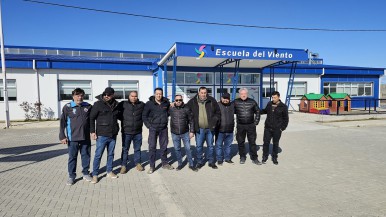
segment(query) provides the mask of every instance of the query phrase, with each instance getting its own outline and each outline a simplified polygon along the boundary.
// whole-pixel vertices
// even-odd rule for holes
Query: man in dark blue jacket
[[[114,154],[116,142],[116,137],[119,131],[119,127],[117,121],[119,116],[118,103],[114,98],[114,94],[115,92],[113,88],[107,87],[104,92],[96,97],[98,101],[94,103],[93,109],[90,114],[90,130],[92,139],[96,140],[96,148],[94,160],[93,165],[93,177],[91,183],[96,184],[98,181],[98,177],[101,159],[101,158],[106,147],[107,149],[107,160],[106,167],[107,177],[114,179],[119,177],[113,172],[113,166]]]
[[[223,159],[225,159],[225,163],[234,164],[231,158],[231,148],[234,135],[233,133],[235,124],[234,123],[234,112],[235,110],[233,102],[230,101],[230,93],[224,93],[221,100],[218,104],[221,111],[221,121],[216,133],[216,152],[217,164],[221,166],[223,163]]]
[[[68,168],[69,178],[66,185],[73,185],[76,177],[76,170],[78,151],[81,154],[83,179],[87,181],[91,181],[91,178],[89,174],[90,160],[91,143],[90,136],[90,132],[89,117],[92,106],[86,102],[83,102],[83,98],[85,94],[84,89],[76,88],[72,93],[73,100],[63,106],[60,124],[59,138],[62,144],[67,144],[69,157],[68,162]]]
[[[288,108],[285,104],[281,102],[280,97],[280,93],[275,90],[272,94],[272,101],[268,102],[266,108],[262,110],[262,114],[267,114],[264,130],[263,157],[262,162],[264,163],[268,160],[269,152],[269,145],[272,138],[272,142],[273,140],[272,159],[273,162],[276,166],[278,163],[277,159],[278,157],[279,142],[282,132],[287,128],[289,121],[288,112]]]
[[[152,174],[155,169],[155,164],[156,150],[157,138],[158,136],[160,146],[161,154],[162,168],[171,170],[175,168],[167,162],[168,129],[167,126],[168,122],[169,110],[170,104],[168,99],[163,96],[163,88],[156,88],[154,91],[154,96],[151,96],[145,106],[142,117],[143,121],[145,125],[149,130],[149,135],[148,139],[149,147],[149,158],[150,168],[147,173]]]
[[[122,143],[121,164],[121,168],[120,173],[124,175],[127,171],[128,152],[130,147],[130,143],[133,142],[134,150],[134,162],[137,170],[142,171],[144,170],[141,164],[141,156],[142,134],[142,129],[143,125],[142,116],[145,104],[138,99],[138,91],[131,91],[129,95],[129,101],[122,101],[118,104],[118,108],[120,112],[121,127],[122,133]]]

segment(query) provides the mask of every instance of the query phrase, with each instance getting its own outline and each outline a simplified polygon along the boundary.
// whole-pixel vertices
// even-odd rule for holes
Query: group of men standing
[[[219,102],[209,95],[206,87],[200,87],[197,94],[185,105],[181,95],[176,95],[174,102],[170,103],[168,99],[164,97],[162,88],[156,88],[146,104],[139,100],[137,91],[130,92],[128,99],[118,103],[114,96],[114,89],[108,86],[103,93],[95,98],[99,99],[93,106],[83,101],[84,91],[78,87],[72,92],[73,100],[64,106],[62,112],[59,137],[62,143],[68,145],[68,168],[69,178],[66,184],[71,185],[75,183],[77,158],[79,151],[81,155],[83,179],[95,184],[98,180],[101,158],[107,148],[107,157],[106,170],[108,178],[119,178],[113,171],[114,154],[117,136],[119,131],[118,119],[121,123],[122,141],[121,164],[120,174],[125,174],[128,170],[128,150],[133,142],[135,167],[139,172],[144,170],[141,161],[142,129],[144,123],[149,130],[148,140],[149,148],[148,154],[150,167],[147,173],[151,174],[155,171],[156,151],[156,143],[158,138],[161,154],[162,169],[174,170],[167,160],[168,132],[169,115],[170,117],[170,130],[178,164],[176,170],[181,170],[183,166],[181,147],[181,141],[183,142],[187,161],[190,169],[195,172],[205,165],[203,149],[205,141],[207,146],[206,158],[208,162],[208,166],[215,169],[224,162],[232,164],[231,148],[234,135],[235,117],[236,113],[236,136],[241,165],[246,162],[245,138],[248,138],[250,158],[254,164],[261,165],[257,155],[256,134],[256,127],[259,123],[261,113],[268,114],[265,122],[263,152],[263,164],[268,160],[270,142],[273,138],[272,162],[277,165],[278,149],[281,132],[285,130],[288,124],[288,107],[280,101],[280,94],[276,92],[272,93],[272,100],[268,103],[266,108],[261,110],[256,101],[248,97],[248,90],[244,88],[240,89],[238,98],[231,102],[229,93],[224,93]],[[96,140],[96,149],[94,158],[92,176],[89,175],[91,144],[91,139]],[[194,165],[190,141],[195,136],[196,143],[196,165]]]

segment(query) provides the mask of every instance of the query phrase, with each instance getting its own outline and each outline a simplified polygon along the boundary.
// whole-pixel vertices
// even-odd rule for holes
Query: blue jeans
[[[193,163],[192,156],[190,148],[190,143],[189,132],[187,132],[187,133],[179,135],[171,133],[174,146],[176,155],[178,161],[178,165],[181,166],[182,166],[182,162],[181,145],[181,140],[183,141],[187,158],[188,162],[189,162],[189,166],[193,167]]]
[[[81,155],[82,167],[83,167],[82,174],[85,175],[89,175],[90,162],[91,142],[90,140],[85,140],[83,141],[69,141],[68,146],[68,156],[69,154],[68,163],[68,169],[69,177],[73,179],[77,178],[76,177],[76,170],[78,153],[79,151]]]
[[[197,158],[197,162],[198,164],[202,164],[203,162],[203,147],[204,141],[206,141],[208,149],[207,156],[205,157],[207,157],[210,164],[214,163],[214,155],[213,157],[214,151],[214,145],[213,147],[214,139],[214,131],[212,131],[209,129],[207,129],[199,128],[199,130],[196,134],[196,138]]]
[[[128,134],[122,133],[122,144],[121,161],[121,165],[126,167],[128,159],[128,154],[130,147],[131,142],[133,141],[134,151],[134,161],[135,165],[140,163],[141,159],[141,153],[142,137],[142,133],[134,134]]]
[[[97,140],[96,141],[96,148],[94,160],[93,165],[93,176],[97,176],[98,175],[100,166],[101,158],[104,152],[105,148],[107,148],[107,155],[106,172],[108,173],[112,172],[113,168],[114,153],[116,141],[116,136],[110,137],[102,136],[98,136]]]
[[[231,147],[234,135],[233,133],[220,133],[222,132],[218,133],[216,144],[216,153],[217,161],[223,161],[223,145],[224,147],[224,156],[225,160],[230,160],[231,158]]]

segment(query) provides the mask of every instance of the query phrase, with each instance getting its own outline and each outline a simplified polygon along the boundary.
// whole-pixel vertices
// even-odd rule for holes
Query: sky
[[[280,30],[208,25],[169,21],[75,9],[34,3],[21,0],[0,0],[2,4],[2,12],[4,39],[6,45],[115,50],[165,52],[176,42],[189,42],[193,43],[285,48],[308,49],[324,59],[324,64],[386,68],[386,31],[372,32],[336,32]],[[337,0],[314,1],[298,0],[293,1],[283,0],[260,0],[216,1],[212,0],[202,1],[182,1],[170,0],[166,1],[132,0],[39,0],[40,1],[104,10],[161,17],[210,22],[262,26],[338,29],[386,30],[386,1],[382,0],[361,1]]]

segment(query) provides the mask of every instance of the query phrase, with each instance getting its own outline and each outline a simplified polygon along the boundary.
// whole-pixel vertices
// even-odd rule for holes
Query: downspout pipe
[[[33,69],[34,73],[35,71],[36,77],[36,83],[37,87],[36,85],[37,91],[37,101],[38,115],[37,113],[39,122],[41,119],[41,108],[40,91],[40,86],[39,75],[36,65],[36,61],[37,60],[33,59],[33,65],[32,63]]]

